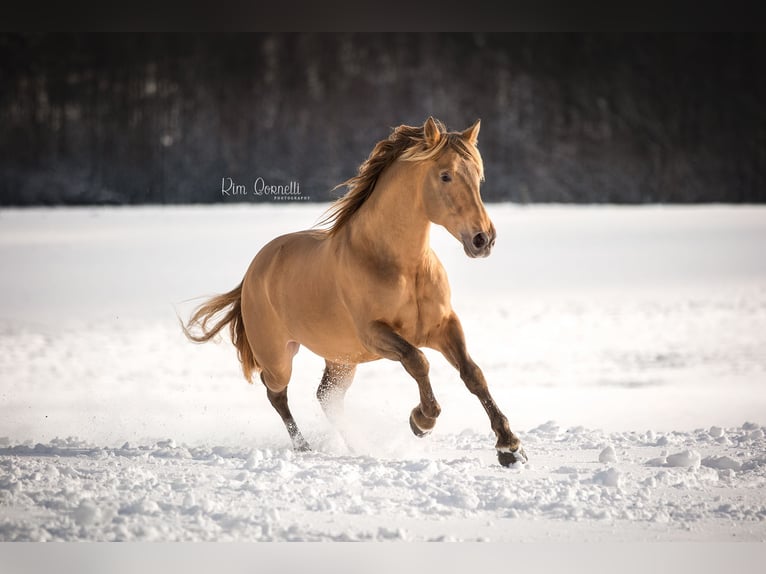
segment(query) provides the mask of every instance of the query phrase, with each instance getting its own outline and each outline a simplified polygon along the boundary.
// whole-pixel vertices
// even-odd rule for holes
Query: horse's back
[[[304,230],[283,235],[275,238],[269,242],[256,254],[251,265],[251,270],[256,273],[262,273],[273,266],[284,267],[290,264],[295,259],[303,260],[308,258],[313,259],[322,247],[327,236],[326,232],[319,230]]]
[[[277,304],[284,294],[296,296],[308,289],[307,296],[316,291],[317,283],[328,275],[327,265],[322,255],[325,245],[326,233],[322,231],[308,230],[279,236],[268,243],[256,254],[245,276],[244,283],[245,289],[265,291],[264,295]]]

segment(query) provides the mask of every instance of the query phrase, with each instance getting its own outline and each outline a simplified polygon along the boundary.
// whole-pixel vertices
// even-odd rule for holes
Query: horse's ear
[[[480,130],[480,126],[481,120],[477,120],[473,125],[461,133],[461,136],[471,144],[476,146],[478,139],[478,135]]]
[[[424,124],[423,128],[424,132],[424,137],[429,147],[436,145],[439,141],[441,137],[441,133],[437,124],[433,117],[429,115],[429,117]]]

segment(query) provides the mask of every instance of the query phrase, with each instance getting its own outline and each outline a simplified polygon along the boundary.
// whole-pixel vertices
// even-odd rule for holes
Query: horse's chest
[[[392,325],[398,333],[413,344],[422,344],[428,336],[443,320],[448,311],[448,299],[440,289],[426,281],[415,279],[403,282],[399,290],[397,303],[394,307],[391,321]]]

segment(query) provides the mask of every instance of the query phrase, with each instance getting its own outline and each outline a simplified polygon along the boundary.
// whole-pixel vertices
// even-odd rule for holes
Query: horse
[[[485,410],[497,439],[495,447],[499,463],[504,466],[527,462],[527,455],[490,393],[484,374],[468,354],[462,325],[452,306],[447,273],[429,244],[431,223],[443,226],[461,243],[468,258],[489,257],[497,234],[480,197],[480,184],[484,179],[483,162],[477,146],[480,120],[462,132],[448,132],[443,123],[430,116],[421,127],[404,125],[394,128],[387,139],[378,142],[355,176],[335,188],[347,187],[347,193],[331,205],[324,218],[312,229],[282,235],[269,242],[255,256],[240,284],[230,292],[211,298],[196,309],[182,329],[191,342],[207,342],[227,326],[246,380],[251,383],[254,374],[259,373],[269,401],[282,419],[296,452],[311,450],[288,407],[287,391],[294,357],[301,345],[325,359],[325,369],[315,396],[332,422],[342,410],[344,395],[352,383],[357,365],[383,358],[399,362],[417,384],[420,399],[409,415],[410,430],[419,438],[431,432],[441,412],[429,379],[429,363],[420,347],[436,349],[457,369],[469,392],[476,396]]]

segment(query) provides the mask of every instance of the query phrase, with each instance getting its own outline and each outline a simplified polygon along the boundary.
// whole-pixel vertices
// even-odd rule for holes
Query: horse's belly
[[[330,361],[345,364],[355,364],[380,358],[369,352],[360,341],[350,320],[344,320],[343,314],[339,312],[334,314],[328,314],[321,320],[310,323],[304,322],[291,326],[291,331],[298,342],[314,353]]]
[[[292,338],[316,354],[332,362],[351,363],[371,360],[368,352],[359,339],[352,319],[337,299],[333,298],[331,293],[323,294],[315,292],[311,298],[305,298],[305,292],[297,291],[296,296],[279,310],[287,330]]]
[[[371,353],[361,345],[358,339],[350,340],[352,339],[344,340],[336,337],[313,340],[302,343],[307,349],[331,362],[343,364],[354,364],[372,361],[380,358],[379,356]]]

